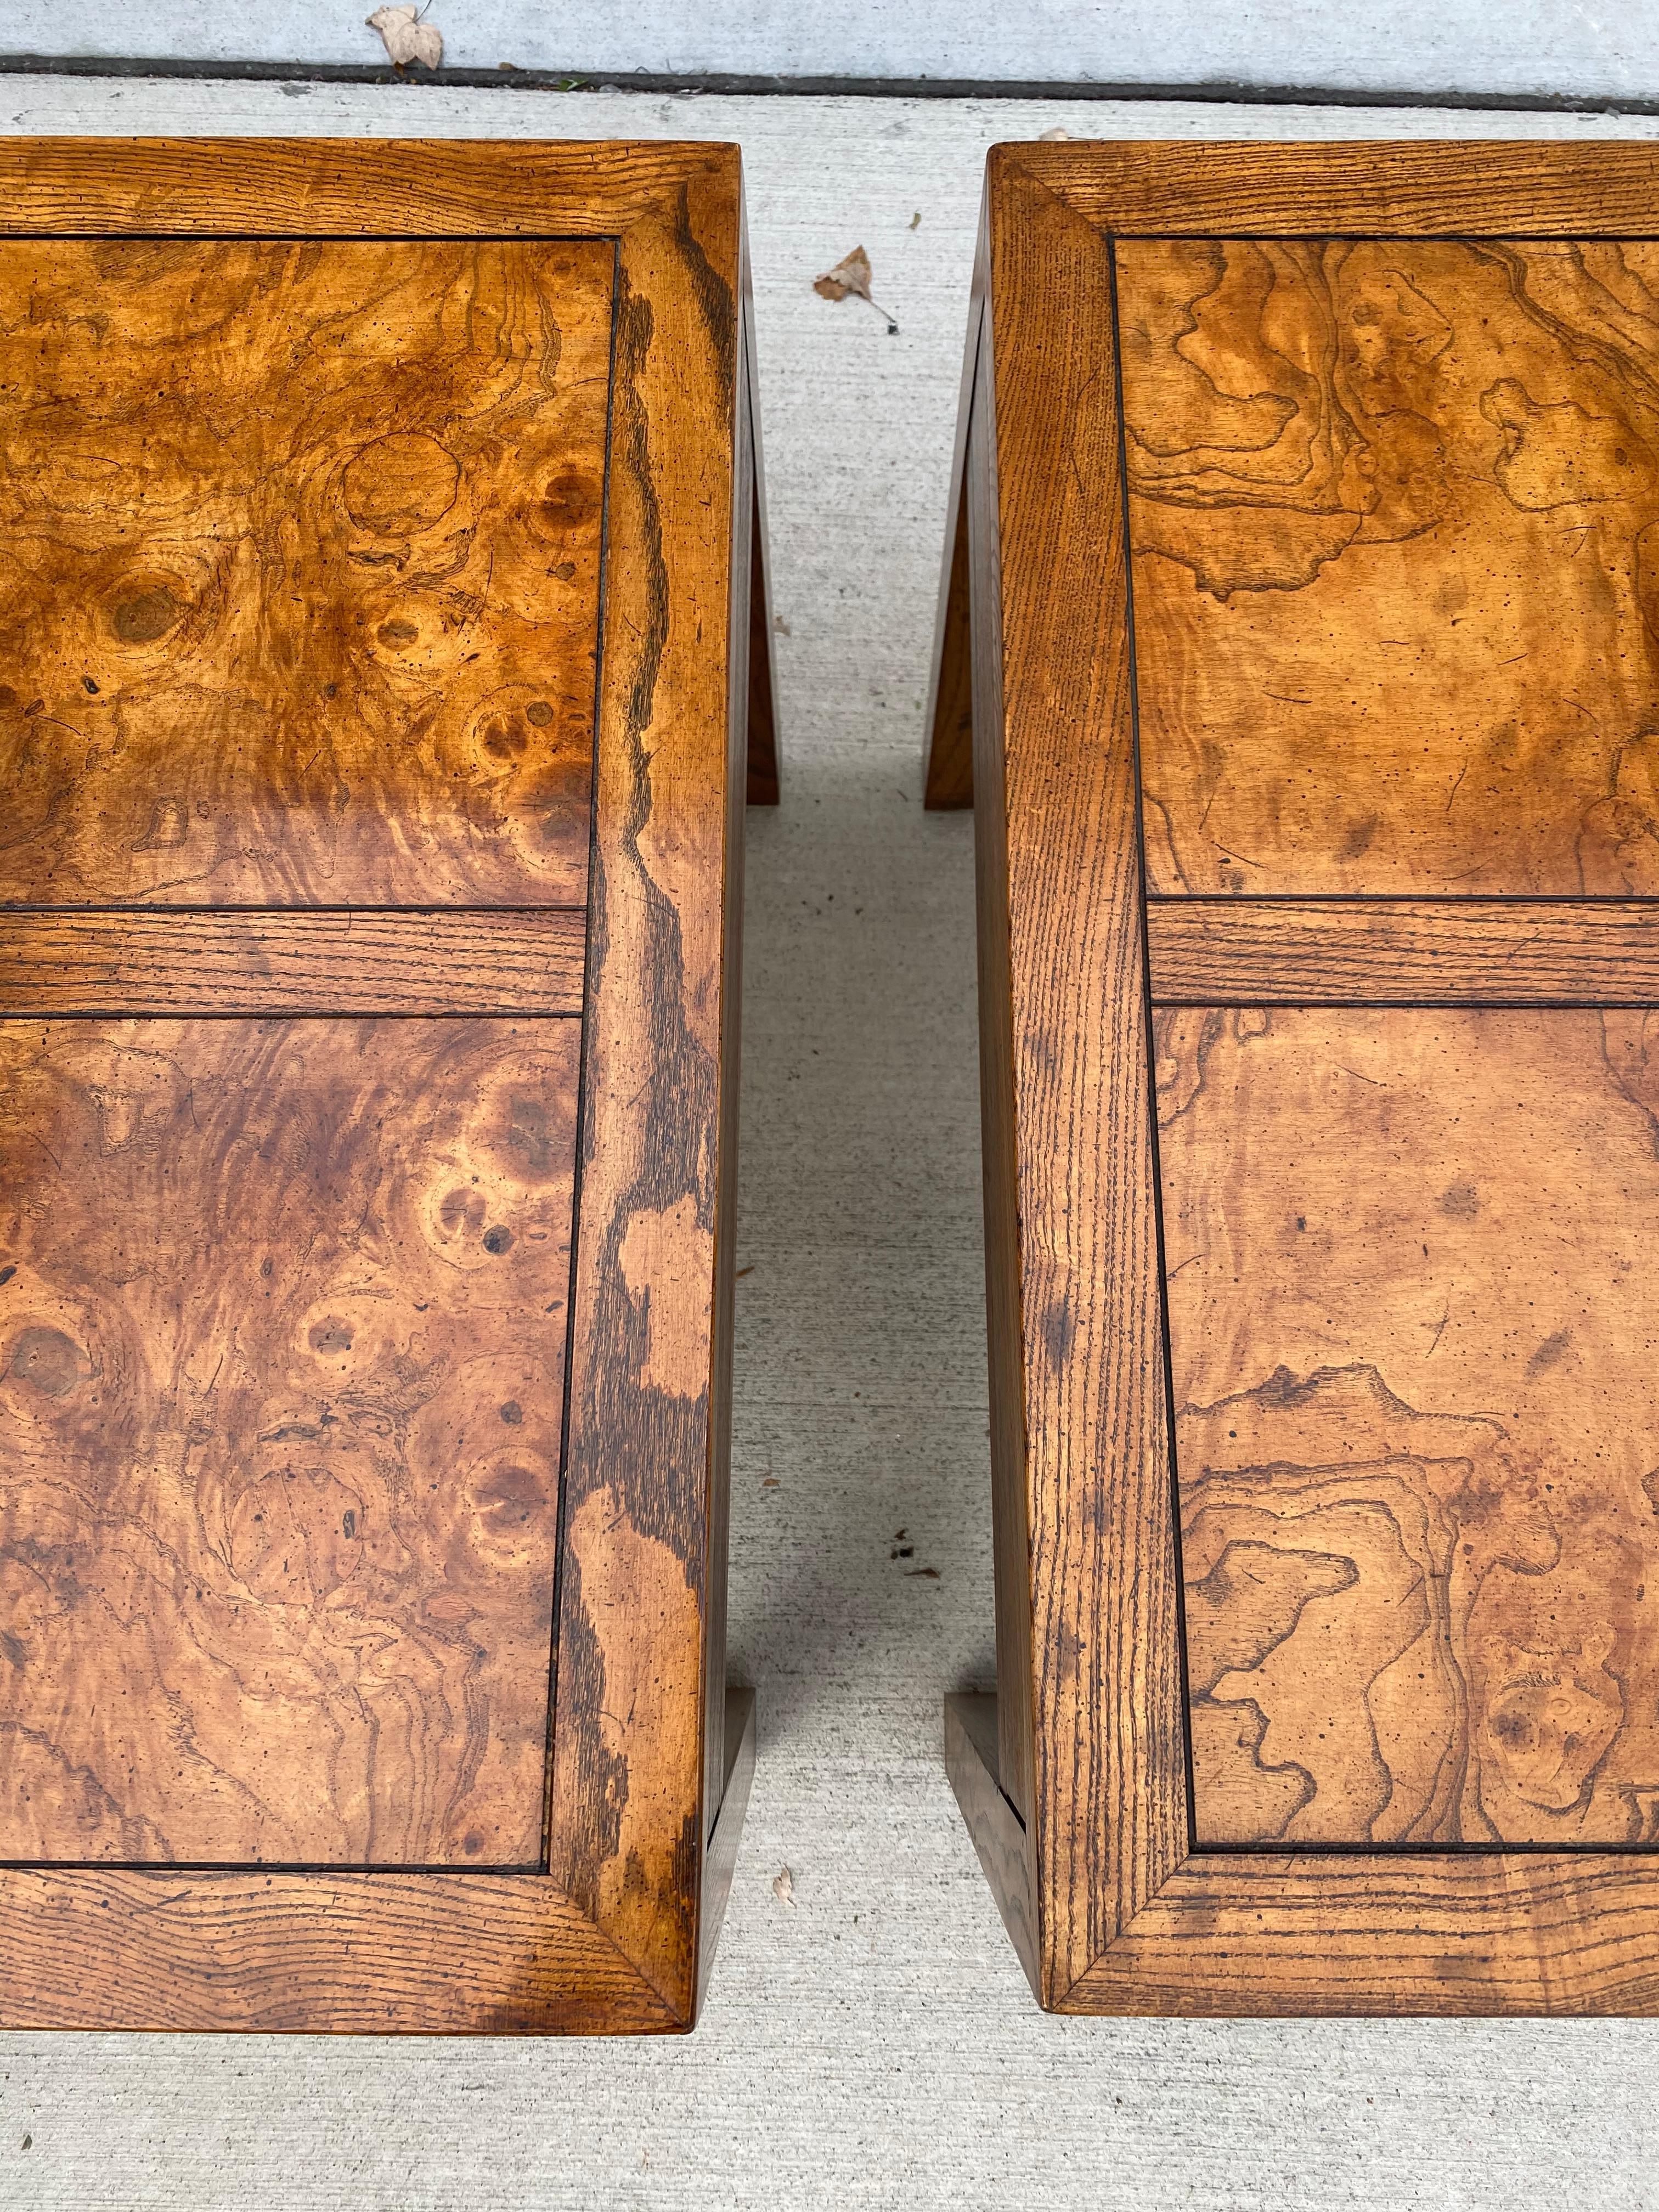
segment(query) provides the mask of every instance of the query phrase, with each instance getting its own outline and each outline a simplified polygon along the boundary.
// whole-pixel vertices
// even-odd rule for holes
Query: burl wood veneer
[[[721,147],[12,142],[0,161],[0,1848],[5,2024],[540,2032],[689,2027],[710,1960],[752,1759],[747,1698],[724,1688],[724,1577],[743,799],[777,793],[738,161]]]
[[[959,1796],[1041,2001],[1070,2011],[1644,2012],[1659,2009],[1659,156],[1643,146],[1003,148],[991,158],[938,659],[928,798],[976,806],[999,1652],[997,1698],[951,1701],[946,1744]]]

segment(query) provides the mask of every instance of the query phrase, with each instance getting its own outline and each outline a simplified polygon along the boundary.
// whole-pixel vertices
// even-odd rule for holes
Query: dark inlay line
[[[1559,1856],[1642,1858],[1659,1853],[1659,1844],[1621,1841],[1455,1841],[1431,1843],[1328,1842],[1259,1841],[1218,1843],[1199,1840],[1194,1840],[1191,1856],[1224,1861],[1237,1858],[1377,1858],[1407,1863],[1446,1859]]]
[[[379,1876],[416,1877],[451,1876],[548,1879],[544,1868],[534,1862],[526,1863],[290,1861],[178,1861],[52,1858],[46,1859],[0,1858],[0,1871],[56,1872],[69,1870],[94,1875],[146,1874],[166,1879],[185,1875],[209,1876],[230,1881],[267,1876]]]

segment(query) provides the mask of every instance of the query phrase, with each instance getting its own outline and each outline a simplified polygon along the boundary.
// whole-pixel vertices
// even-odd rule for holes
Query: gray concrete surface
[[[1357,7],[1332,7],[1323,0],[702,0],[696,8],[653,0],[426,0],[430,20],[442,29],[448,67],[494,70],[500,65],[605,72],[723,73],[1036,82],[1058,80],[1168,86],[1240,79],[1251,85],[1653,97],[1659,93],[1659,13],[1650,4],[1616,8],[1569,0],[1370,0]],[[362,64],[384,59],[377,37],[364,26],[375,0],[268,0],[251,8],[215,0],[150,0],[142,8],[105,0],[9,0],[0,10],[0,52],[227,60],[252,58]]]
[[[1440,134],[1455,118],[1258,110],[486,95],[33,80],[0,86],[0,126],[19,131],[719,136],[742,141],[747,163],[787,763],[783,809],[750,818],[739,1310],[733,1508],[732,1673],[759,1691],[762,1753],[729,1914],[704,2023],[691,2039],[643,2045],[0,2037],[0,2207],[222,2212],[270,2206],[385,2212],[493,2208],[1123,2207],[1143,2212],[1505,2207],[1547,2200],[1632,2212],[1659,2205],[1659,2029],[1644,2024],[1065,2023],[1035,2011],[957,1819],[939,1759],[941,1693],[990,1674],[991,1593],[977,1166],[969,819],[921,813],[916,763],[982,149],[1060,123],[1124,136]],[[811,278],[860,242],[900,335],[857,303],[817,300]]]

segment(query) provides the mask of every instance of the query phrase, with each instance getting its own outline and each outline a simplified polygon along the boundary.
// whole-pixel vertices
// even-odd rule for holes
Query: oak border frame
[[[0,238],[87,235],[612,239],[617,258],[574,1244],[544,1871],[524,1875],[133,1869],[65,1866],[0,1869],[0,2027],[448,2033],[649,2033],[690,2028],[707,1980],[753,1764],[752,1697],[724,1686],[724,1603],[744,801],[777,796],[770,667],[752,665],[751,637],[771,643],[754,527],[762,512],[739,156],[731,144],[242,139],[0,141]],[[618,1532],[653,1568],[657,1606],[605,1604],[605,1557]],[[625,1665],[637,1693],[617,1722],[605,1698],[606,1661]],[[623,1273],[622,1238],[641,1212],[653,1230]],[[650,1358],[666,1339],[680,1346],[676,1364]]]
[[[1637,143],[1116,143],[999,146],[989,154],[929,713],[927,803],[975,809],[1000,1695],[946,1699],[946,1765],[1010,1933],[1042,2005],[1073,2014],[1644,2014],[1659,2012],[1659,1870],[1629,1852],[1222,1853],[1192,1850],[1150,1060],[1146,902],[1141,863],[1113,240],[1134,235],[1659,236],[1659,147]]]

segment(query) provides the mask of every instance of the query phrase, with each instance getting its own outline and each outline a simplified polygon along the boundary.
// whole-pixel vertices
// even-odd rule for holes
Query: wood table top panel
[[[541,1863],[580,1024],[568,1020],[219,1021],[0,1023],[0,1858],[61,1862],[521,1866]]]
[[[1124,240],[1116,246],[1149,888],[1163,893],[1574,894],[1659,890],[1659,246],[1639,241],[1267,238]]]
[[[580,905],[586,889],[614,246],[595,241],[106,239],[0,243],[0,902]]]
[[[1659,1206],[1659,1091],[1647,1060],[1656,1017],[1616,1011],[1283,1010],[1174,1011],[1159,1016],[1160,1138],[1198,1848],[1255,1844],[1620,1845],[1659,1841],[1659,1405],[1649,1382],[1659,1349],[1659,1293],[1648,1248]]]
[[[927,803],[977,811],[987,1212],[998,1600],[998,1710],[947,1718],[947,1762],[975,1845],[1040,2002],[1079,2013],[1651,2013],[1659,1826],[1659,1411],[1651,1386],[1659,1325],[1650,1231],[1659,1208],[1656,915],[1659,915],[1659,153],[1646,146],[1041,144],[992,150],[955,466],[993,496],[953,501],[933,684]],[[1152,1476],[1143,1408],[1103,1380],[1122,1352],[1166,1388],[1170,1441]],[[1127,924],[1146,952],[1104,981],[1087,948],[1122,927],[1117,870],[1139,887]],[[1149,1301],[1121,1231],[1152,1200],[1157,1298]],[[1023,960],[998,935],[1004,876],[1024,890]],[[1135,805],[1102,805],[1107,769],[1127,752]],[[1103,708],[1120,671],[1130,676],[1129,727]],[[1121,1062],[1156,1080],[1144,1115]],[[1020,1198],[999,1203],[999,1146]]]
[[[0,143],[0,1407],[1,1939],[7,2025],[564,2033],[688,2028],[712,1960],[753,1756],[749,1708],[725,1694],[725,1572],[744,800],[777,794],[753,367],[738,149],[725,145],[246,139]]]

